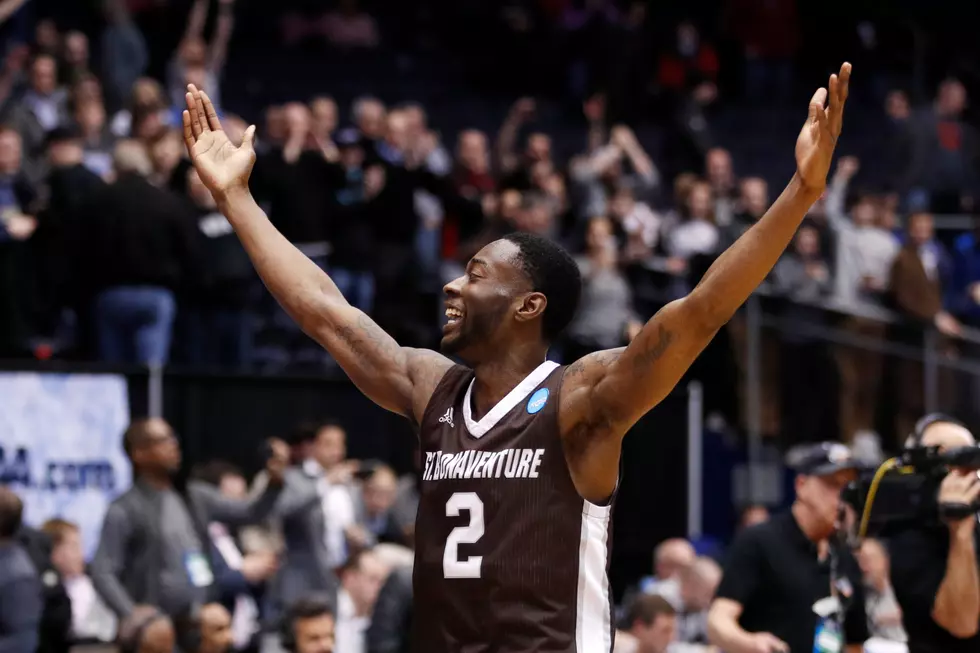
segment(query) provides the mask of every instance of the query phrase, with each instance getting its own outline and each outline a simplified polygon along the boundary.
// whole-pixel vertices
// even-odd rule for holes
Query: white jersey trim
[[[584,500],[579,559],[577,607],[575,640],[577,653],[611,653],[612,649],[610,592],[607,573],[609,528],[612,506],[599,506]]]
[[[464,399],[463,408],[464,421],[467,431],[475,438],[480,438],[492,428],[508,413],[522,401],[528,397],[535,388],[542,383],[559,364],[552,361],[545,361],[529,374],[477,422],[472,418],[472,390],[475,383],[475,377],[468,386]]]

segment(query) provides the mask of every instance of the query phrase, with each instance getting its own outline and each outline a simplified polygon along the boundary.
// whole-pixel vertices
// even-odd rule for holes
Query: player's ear
[[[547,303],[547,299],[544,294],[537,292],[532,292],[525,295],[520,304],[516,313],[516,319],[519,321],[529,321],[538,318],[545,310]]]

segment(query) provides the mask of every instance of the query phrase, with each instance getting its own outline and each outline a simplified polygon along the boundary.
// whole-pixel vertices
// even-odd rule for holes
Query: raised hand
[[[825,189],[833,155],[842,126],[843,111],[848,94],[851,64],[845,62],[841,67],[839,74],[831,75],[827,88],[819,88],[810,101],[808,118],[798,138],[795,151],[798,175],[806,187],[818,190]]]
[[[256,158],[253,145],[255,130],[254,124],[246,129],[240,146],[236,147],[222,129],[214,107],[207,94],[190,84],[186,95],[187,109],[182,113],[185,144],[191,160],[202,181],[216,199],[231,190],[247,189],[249,176]]]

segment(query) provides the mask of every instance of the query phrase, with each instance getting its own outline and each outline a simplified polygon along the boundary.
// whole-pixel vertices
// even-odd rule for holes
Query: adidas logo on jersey
[[[448,424],[452,428],[454,428],[453,415],[453,409],[454,408],[450,407],[443,416],[438,419],[439,423],[444,423]]]
[[[498,452],[482,451],[466,451],[453,454],[444,453],[440,451],[426,453],[425,469],[423,475],[423,481],[434,481],[446,479],[534,478],[538,478],[540,468],[545,449],[507,449]]]

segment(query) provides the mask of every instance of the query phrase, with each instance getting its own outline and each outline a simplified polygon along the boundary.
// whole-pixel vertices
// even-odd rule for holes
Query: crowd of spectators
[[[626,124],[613,121],[628,105],[618,91],[578,93],[585,148],[568,158],[551,134],[556,119],[547,99],[516,100],[495,134],[473,127],[448,135],[429,123],[426,108],[414,101],[389,103],[364,95],[345,108],[328,95],[268,106],[260,117],[253,191],[277,228],[330,274],[352,304],[367,311],[402,343],[433,347],[441,318],[441,286],[459,274],[466,259],[497,235],[518,229],[549,235],[576,253],[586,281],[582,310],[553,355],[567,361],[588,351],[625,344],[658,306],[689,291],[715,256],[764,213],[773,198],[769,180],[742,166],[746,153],[721,147],[712,121],[724,87],[720,55],[691,21],[682,20],[651,71],[668,138],[651,146]],[[41,19],[26,42],[10,41],[0,82],[0,162],[4,189],[0,196],[0,355],[13,357],[175,365],[263,372],[328,369],[330,358],[301,334],[263,290],[230,227],[184,157],[177,123],[186,82],[208,89],[232,138],[240,139],[247,124],[222,103],[222,81],[236,16],[234,0],[195,0],[160,80],[147,76],[153,51],[124,1],[105,2],[99,66],[94,66],[87,34]],[[781,315],[785,337],[765,339],[762,349],[762,432],[810,442],[837,432],[845,439],[879,426],[876,409],[884,400],[900,407],[893,429],[902,434],[923,405],[923,369],[913,361],[895,362],[862,346],[830,346],[808,327],[836,326],[861,339],[922,345],[924,325],[942,335],[935,346],[942,356],[973,351],[957,339],[977,321],[980,277],[972,232],[937,239],[930,211],[970,212],[976,181],[976,132],[966,118],[967,90],[951,77],[940,84],[934,101],[916,107],[900,88],[882,95],[887,137],[862,157],[842,157],[828,189],[772,276],[767,294],[791,300]],[[694,371],[709,382],[712,405],[732,424],[743,424],[747,331],[744,316],[736,316]],[[279,25],[287,44],[322,35],[334,49],[373,48],[381,36],[374,19],[350,1],[314,21],[290,14]],[[782,78],[794,42],[777,43],[737,20],[734,32],[750,56],[742,72],[749,103]],[[564,29],[585,36],[645,20],[641,9],[619,14],[609,2],[603,8],[556,10]],[[907,328],[886,326],[874,308],[897,309]],[[594,52],[581,60],[594,88],[602,58]],[[783,20],[745,1],[732,14]],[[897,383],[879,383],[894,366]],[[869,79],[882,80],[882,68],[871,66]]]
[[[112,505],[106,517],[97,552],[90,565],[85,564],[78,527],[66,519],[51,519],[36,530],[22,523],[20,501],[13,492],[0,486],[0,629],[4,651],[59,651],[66,641],[76,646],[119,645],[125,650],[168,651],[176,644],[187,653],[282,652],[281,623],[293,621],[298,606],[331,616],[322,648],[300,648],[298,653],[384,653],[408,651],[412,619],[412,569],[417,480],[412,474],[400,478],[382,462],[347,458],[345,429],[332,422],[300,425],[287,444],[276,442],[284,469],[271,464],[250,482],[235,466],[217,460],[196,468],[185,483],[165,481],[180,464],[180,448],[167,422],[155,419],[136,421],[125,433],[125,446],[134,467],[135,485]],[[721,549],[713,541],[675,538],[662,541],[652,553],[650,575],[634,580],[617,604],[616,653],[716,653],[708,644],[707,614],[722,578]],[[878,541],[867,539],[857,553],[864,579],[868,632],[876,639],[904,643],[902,615],[890,586],[888,552]],[[749,505],[742,510],[738,530],[768,521],[770,512],[762,505]],[[183,570],[189,555],[198,556],[197,562]]]

